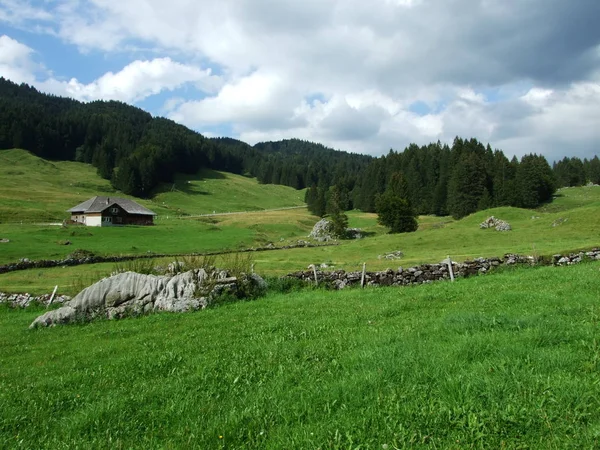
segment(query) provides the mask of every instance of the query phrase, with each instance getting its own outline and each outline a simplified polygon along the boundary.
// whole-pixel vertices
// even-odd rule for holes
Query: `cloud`
[[[35,80],[35,72],[40,68],[37,64],[33,62],[32,57],[34,53],[33,49],[5,35],[0,36],[0,75],[17,83],[30,83]]]
[[[69,96],[73,98],[86,101],[99,99],[110,100],[119,100],[125,102],[133,103],[166,90],[173,90],[187,83],[194,83],[198,89],[204,92],[212,93],[219,87],[220,81],[219,77],[213,76],[210,69],[203,70],[193,66],[186,65],[173,61],[169,57],[142,61],[136,60],[126,66],[120,71],[116,73],[108,72],[89,84],[84,84],[73,78],[67,82],[50,79],[38,84],[39,87],[46,91]]]
[[[293,108],[295,104],[301,97],[300,93],[287,83],[277,74],[262,71],[258,71],[246,76],[235,79],[224,85],[217,95],[197,101],[190,101],[182,104],[169,116],[174,120],[195,128],[226,122],[238,122],[245,127],[272,128],[291,125],[294,121]]]
[[[28,83],[45,92],[71,97],[82,101],[101,100],[118,100],[130,103],[134,103],[165,91],[171,91],[191,82],[200,93],[212,94],[218,91],[222,83],[221,78],[212,74],[212,70],[184,64],[174,61],[168,57],[133,61],[116,73],[108,72],[88,84],[82,83],[75,78],[65,81],[57,79],[41,65],[33,61],[34,50],[27,46],[3,34],[0,38],[0,75],[17,83]],[[44,77],[37,76],[43,74],[47,75]]]
[[[599,109],[596,90],[600,71],[600,1],[530,0],[526,2],[483,0],[305,0],[205,0],[196,3],[185,0],[57,0],[42,3],[32,0],[0,0],[0,22],[53,35],[87,53],[115,55],[128,60],[121,71],[95,74],[96,80],[84,85],[77,74],[63,76],[67,83],[52,76],[45,89],[83,99],[112,98],[133,102],[186,85],[198,87],[165,102],[162,110],[174,119],[202,132],[225,128],[250,142],[291,136],[314,140],[342,149],[380,154],[392,147],[400,149],[412,142],[424,144],[437,139],[451,143],[455,135],[474,136],[519,157],[532,150],[552,156],[562,154],[589,156],[598,141],[596,126]],[[152,49],[152,57],[138,49]]]

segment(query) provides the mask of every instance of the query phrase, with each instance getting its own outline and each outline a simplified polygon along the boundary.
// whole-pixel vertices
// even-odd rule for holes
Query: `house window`
[[[117,214],[119,213],[119,209],[116,207],[112,207],[110,210],[111,213],[113,214]]]

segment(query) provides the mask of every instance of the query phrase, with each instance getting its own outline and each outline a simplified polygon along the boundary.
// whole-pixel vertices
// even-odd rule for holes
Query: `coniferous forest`
[[[473,139],[456,138],[451,146],[438,142],[423,146],[412,144],[401,152],[393,150],[379,158],[333,150],[322,145],[296,139],[259,143],[253,146],[231,138],[209,138],[165,118],[155,117],[138,108],[117,101],[96,101],[88,103],[41,93],[32,87],[0,78],[0,148],[23,148],[45,159],[78,161],[92,164],[103,178],[109,179],[114,187],[128,194],[150,198],[160,182],[172,182],[176,173],[195,173],[203,167],[256,177],[260,183],[282,184],[298,189],[307,188],[306,201],[311,212],[321,216],[331,211],[357,209],[374,213],[381,197],[389,197],[401,190],[409,208],[417,214],[451,215],[460,218],[479,210],[497,206],[535,207],[550,200],[557,187],[582,185],[588,182],[600,183],[600,161],[596,155],[593,159],[566,158],[551,165],[543,156],[531,154],[509,160],[502,152]],[[401,179],[403,188],[394,185]]]

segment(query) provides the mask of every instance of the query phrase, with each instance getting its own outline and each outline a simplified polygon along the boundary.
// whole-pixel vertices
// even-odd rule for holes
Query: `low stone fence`
[[[27,293],[17,294],[9,294],[0,292],[0,304],[5,303],[12,307],[20,307],[24,308],[29,306],[32,304],[40,304],[46,306],[50,304],[51,294],[46,294],[35,296]],[[55,295],[52,301],[52,304],[62,304],[72,298],[65,295]]]
[[[450,279],[450,269],[446,262],[437,264],[425,264],[404,269],[400,266],[397,270],[389,269],[377,272],[365,272],[363,282],[363,275],[361,271],[355,272],[347,272],[343,270],[324,271],[313,269],[289,274],[285,277],[299,279],[308,283],[312,282],[338,289],[354,286],[381,286],[403,286],[430,283],[434,281]],[[568,265],[578,263],[586,259],[591,260],[600,260],[600,249],[594,249],[590,251],[564,255],[553,255],[551,261],[531,256],[525,256],[513,254],[507,254],[502,258],[479,258],[461,263],[452,262],[453,276],[459,278],[479,274],[484,274],[496,267],[503,265],[509,266],[518,264],[537,265]]]
[[[509,266],[518,264],[535,265],[551,265],[560,266],[576,264],[586,260],[600,260],[600,249],[594,249],[566,255],[555,254],[550,260],[536,257],[511,254],[507,254],[502,258],[479,258],[461,263],[452,262],[453,274],[457,278],[486,273],[494,268],[503,265]],[[374,272],[365,272],[364,286],[403,286],[430,283],[434,281],[451,279],[449,269],[446,263],[439,264],[425,264],[405,269],[400,267],[396,270],[389,269],[384,271]],[[316,270],[317,280],[320,285],[325,285],[338,289],[354,286],[361,286],[362,272],[346,272],[342,270],[326,271]],[[33,303],[48,305],[51,294],[34,296],[27,293],[21,294],[9,294],[0,292],[0,304],[6,303],[13,307],[26,307]],[[288,274],[283,278],[294,278],[313,283],[315,282],[315,270],[308,270]],[[56,295],[52,303],[61,304],[71,298],[65,295]]]

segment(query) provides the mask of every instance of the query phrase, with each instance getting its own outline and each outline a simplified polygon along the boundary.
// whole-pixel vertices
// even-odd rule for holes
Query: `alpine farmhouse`
[[[116,197],[96,196],[68,210],[71,214],[71,222],[92,226],[139,225],[153,225],[154,216],[157,214],[132,200]]]

